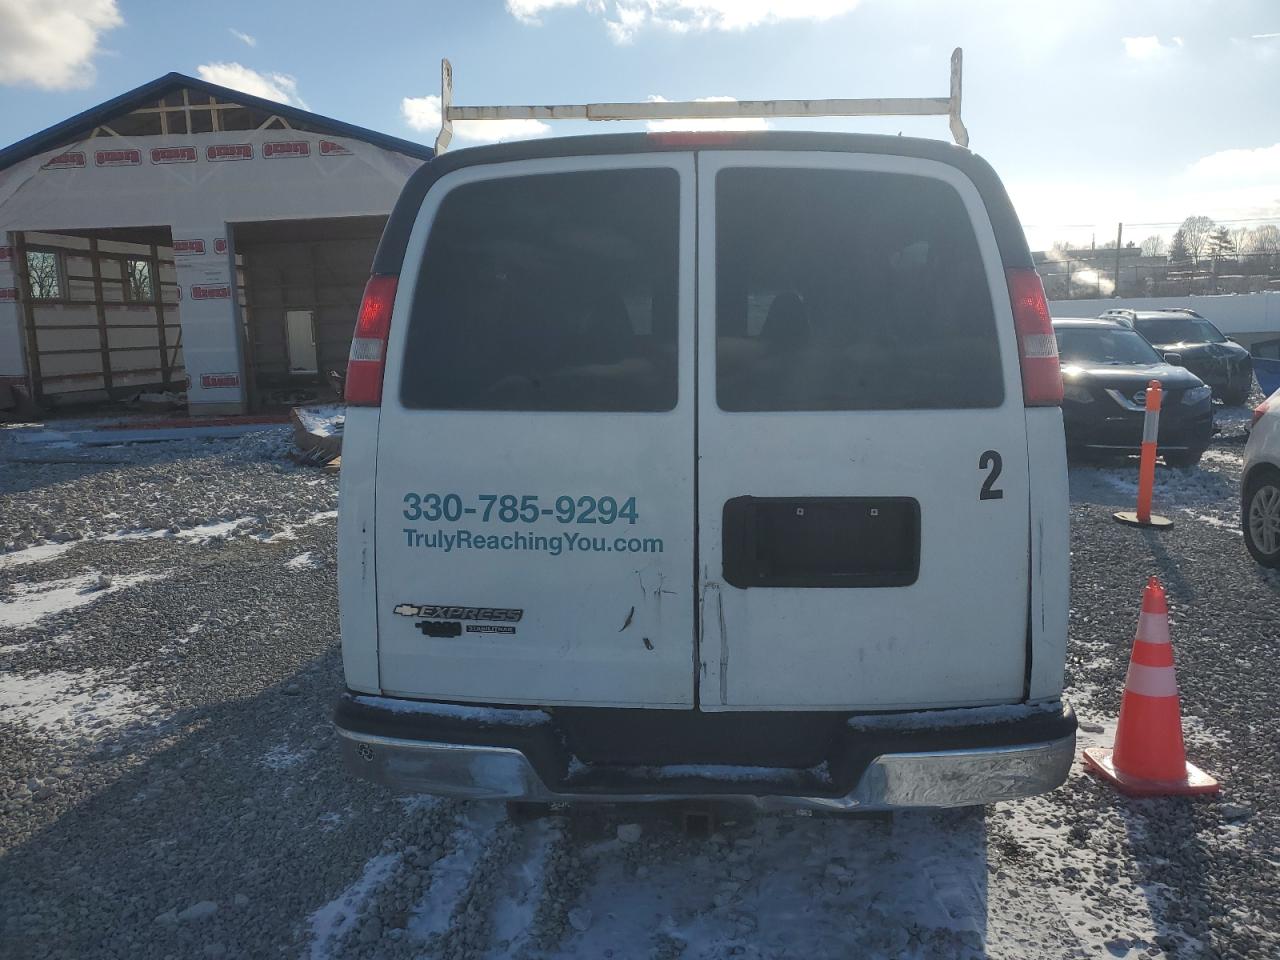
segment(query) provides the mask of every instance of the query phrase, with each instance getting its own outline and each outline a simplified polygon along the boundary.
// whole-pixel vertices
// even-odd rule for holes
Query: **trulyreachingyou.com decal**
[[[478,533],[465,529],[423,531],[410,528],[403,528],[407,547],[449,553],[462,550],[483,550],[513,552],[540,552],[556,557],[572,553],[620,553],[659,554],[663,552],[663,539],[654,537],[616,536],[592,536],[584,533],[568,532],[542,535],[516,531],[502,534]]]

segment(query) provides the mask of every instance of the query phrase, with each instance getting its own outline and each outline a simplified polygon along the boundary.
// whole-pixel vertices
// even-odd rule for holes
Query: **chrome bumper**
[[[729,767],[723,780],[716,779],[713,766],[702,780],[721,788],[704,792],[663,792],[661,779],[652,781],[653,791],[618,793],[578,793],[549,789],[522,751],[506,747],[464,745],[372,735],[338,728],[345,764],[350,772],[399,792],[436,794],[455,798],[543,802],[650,802],[703,799],[746,803],[763,810],[796,810],[840,812],[971,806],[1032,796],[1052,790],[1066,780],[1074,754],[1075,735],[1049,741],[1008,746],[911,753],[885,753],[872,761],[851,791],[840,797],[738,793]]]

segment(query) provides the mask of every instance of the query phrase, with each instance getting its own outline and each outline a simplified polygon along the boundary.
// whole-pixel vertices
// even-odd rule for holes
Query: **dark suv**
[[[1155,349],[1138,333],[1121,322],[1101,319],[1053,319],[1053,326],[1061,359],[1064,388],[1063,410],[1068,454],[1101,453],[1136,453],[1140,450],[1144,424],[1146,387],[1151,380],[1159,380],[1164,390],[1158,437],[1159,451],[1170,466],[1189,467],[1197,464],[1210,442],[1213,426],[1210,388],[1189,370],[1164,362]]]
[[[1237,406],[1245,403],[1253,387],[1252,361],[1248,350],[1227,338],[1207,319],[1190,309],[1168,309],[1137,311],[1130,309],[1113,309],[1100,314],[1104,318],[1118,321],[1135,329],[1168,359],[1172,354],[1177,356],[1179,365],[1185,366],[1212,388],[1213,394],[1228,405]]]

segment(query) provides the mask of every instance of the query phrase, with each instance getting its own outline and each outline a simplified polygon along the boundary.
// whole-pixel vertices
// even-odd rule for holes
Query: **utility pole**
[[[1120,293],[1121,246],[1123,234],[1123,222],[1118,223],[1116,246],[1115,267],[1115,280],[1113,294],[1118,297]]]

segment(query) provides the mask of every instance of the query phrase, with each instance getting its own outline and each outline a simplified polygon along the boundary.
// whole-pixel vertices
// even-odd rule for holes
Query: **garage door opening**
[[[334,397],[344,373],[357,310],[386,218],[382,216],[238,223],[232,228],[241,267],[246,368],[252,406],[258,410]]]

